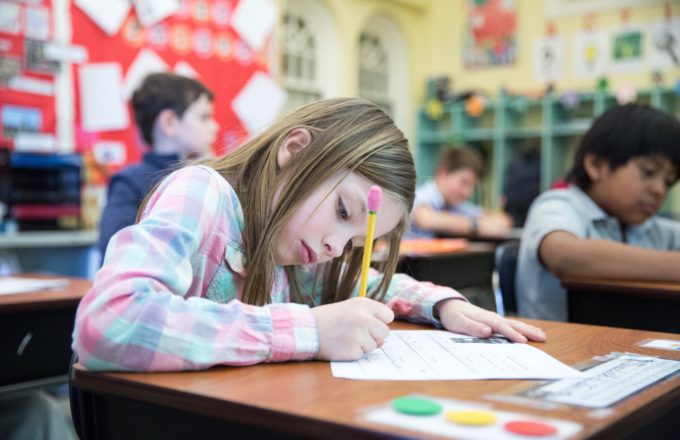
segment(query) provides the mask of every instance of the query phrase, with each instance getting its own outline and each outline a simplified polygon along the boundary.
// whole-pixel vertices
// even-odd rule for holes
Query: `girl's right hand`
[[[389,327],[386,325],[394,320],[394,312],[384,304],[368,298],[352,298],[341,302],[319,306],[311,309],[317,323],[319,338],[319,351],[316,358],[321,360],[336,361],[344,361],[357,360],[367,353],[381,346],[389,333]]]

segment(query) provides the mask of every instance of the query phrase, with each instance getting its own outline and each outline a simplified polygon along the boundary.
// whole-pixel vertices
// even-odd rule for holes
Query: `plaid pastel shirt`
[[[246,275],[242,238],[244,224],[242,208],[233,187],[213,169],[203,166],[189,166],[175,172],[166,178],[151,198],[139,222],[116,233],[108,245],[103,267],[98,272],[93,286],[80,303],[76,315],[73,348],[82,364],[90,370],[166,371],[203,369],[216,365],[243,365],[315,358],[319,348],[319,335],[310,307],[320,302],[320,292],[311,291],[313,273],[310,269],[300,271],[305,304],[292,303],[287,277],[282,267],[277,268],[276,279],[270,294],[270,304],[263,306],[248,305],[240,301]],[[414,280],[404,275],[395,275],[385,300],[398,317],[439,325],[433,314],[434,304],[446,298],[463,298],[452,289]],[[373,272],[369,280],[369,289],[380,281],[381,274]]]

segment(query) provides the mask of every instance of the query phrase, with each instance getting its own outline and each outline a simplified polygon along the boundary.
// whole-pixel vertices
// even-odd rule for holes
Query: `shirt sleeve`
[[[458,299],[468,301],[460,293],[449,287],[437,285],[430,282],[416,280],[406,274],[394,273],[383,302],[391,308],[397,318],[405,319],[411,321],[429,323],[440,327],[441,323],[434,315],[434,307],[438,302],[449,299]],[[380,272],[371,269],[368,282],[368,291],[372,291],[380,282],[383,276]]]
[[[201,291],[203,283],[200,267],[209,256],[201,253],[201,243],[214,238],[217,216],[234,215],[226,198],[224,181],[220,186],[219,176],[201,167],[188,167],[171,175],[153,195],[140,222],[118,233],[111,241],[105,265],[97,274],[94,285],[79,304],[75,324],[73,349],[87,369],[95,370],[166,371],[204,369],[218,364],[243,365],[267,362],[310,359],[318,352],[318,334],[315,320],[307,306],[296,304],[274,304],[260,307],[244,304],[237,300],[222,304],[197,296],[189,296],[189,292]]]
[[[556,193],[544,196],[544,198],[537,200],[531,208],[528,215],[522,234],[522,247],[528,249],[532,255],[538,256],[539,247],[545,236],[552,232],[560,230],[568,232],[578,237],[585,237],[587,233],[587,222],[590,221],[583,213],[579,213],[577,209],[573,206],[574,202]]]

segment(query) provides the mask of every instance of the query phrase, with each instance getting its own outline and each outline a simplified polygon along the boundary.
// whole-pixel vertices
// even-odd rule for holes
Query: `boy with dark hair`
[[[201,83],[191,78],[169,73],[154,73],[147,76],[132,97],[132,106],[136,124],[144,141],[149,145],[151,151],[145,153],[141,162],[124,169],[111,178],[108,189],[107,202],[100,225],[99,248],[103,257],[111,236],[121,229],[134,223],[138,209],[147,192],[175,165],[180,161],[210,156],[212,144],[217,134],[218,124],[213,118],[213,93]]]
[[[512,226],[512,221],[508,216],[502,213],[485,212],[482,208],[469,201],[479,180],[484,176],[484,163],[478,152],[468,148],[451,148],[444,151],[436,168],[434,179],[425,183],[417,189],[411,220],[412,226],[405,238],[430,238],[436,235],[461,236],[503,236],[509,232]]]
[[[550,190],[538,197],[531,207],[523,232],[518,261],[516,288],[520,316],[565,321],[567,317],[566,291],[560,286],[560,278],[572,275],[598,278],[680,281],[680,223],[656,216],[672,185],[677,181],[680,168],[680,123],[674,116],[644,105],[629,104],[610,109],[597,119],[582,140],[567,178],[569,185],[566,189]]]

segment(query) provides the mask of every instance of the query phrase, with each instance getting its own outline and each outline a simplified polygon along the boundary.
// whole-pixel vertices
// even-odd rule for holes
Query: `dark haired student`
[[[125,168],[111,178],[108,189],[107,200],[100,225],[99,249],[103,258],[110,239],[116,232],[134,223],[139,207],[148,191],[178,163],[186,159],[197,159],[211,156],[211,147],[217,133],[218,125],[213,118],[213,94],[205,85],[191,78],[169,73],[152,73],[146,77],[132,97],[132,106],[136,124],[142,138],[150,148],[144,155],[140,163]]]
[[[520,316],[563,321],[567,319],[566,293],[559,280],[566,276],[576,276],[617,279],[680,281],[680,223],[656,215],[673,185],[678,179],[680,167],[680,123],[674,116],[644,105],[629,104],[610,109],[598,118],[585,135],[576,154],[573,166],[567,177],[569,185],[566,189],[550,190],[538,197],[531,206],[522,236],[516,282]]]

